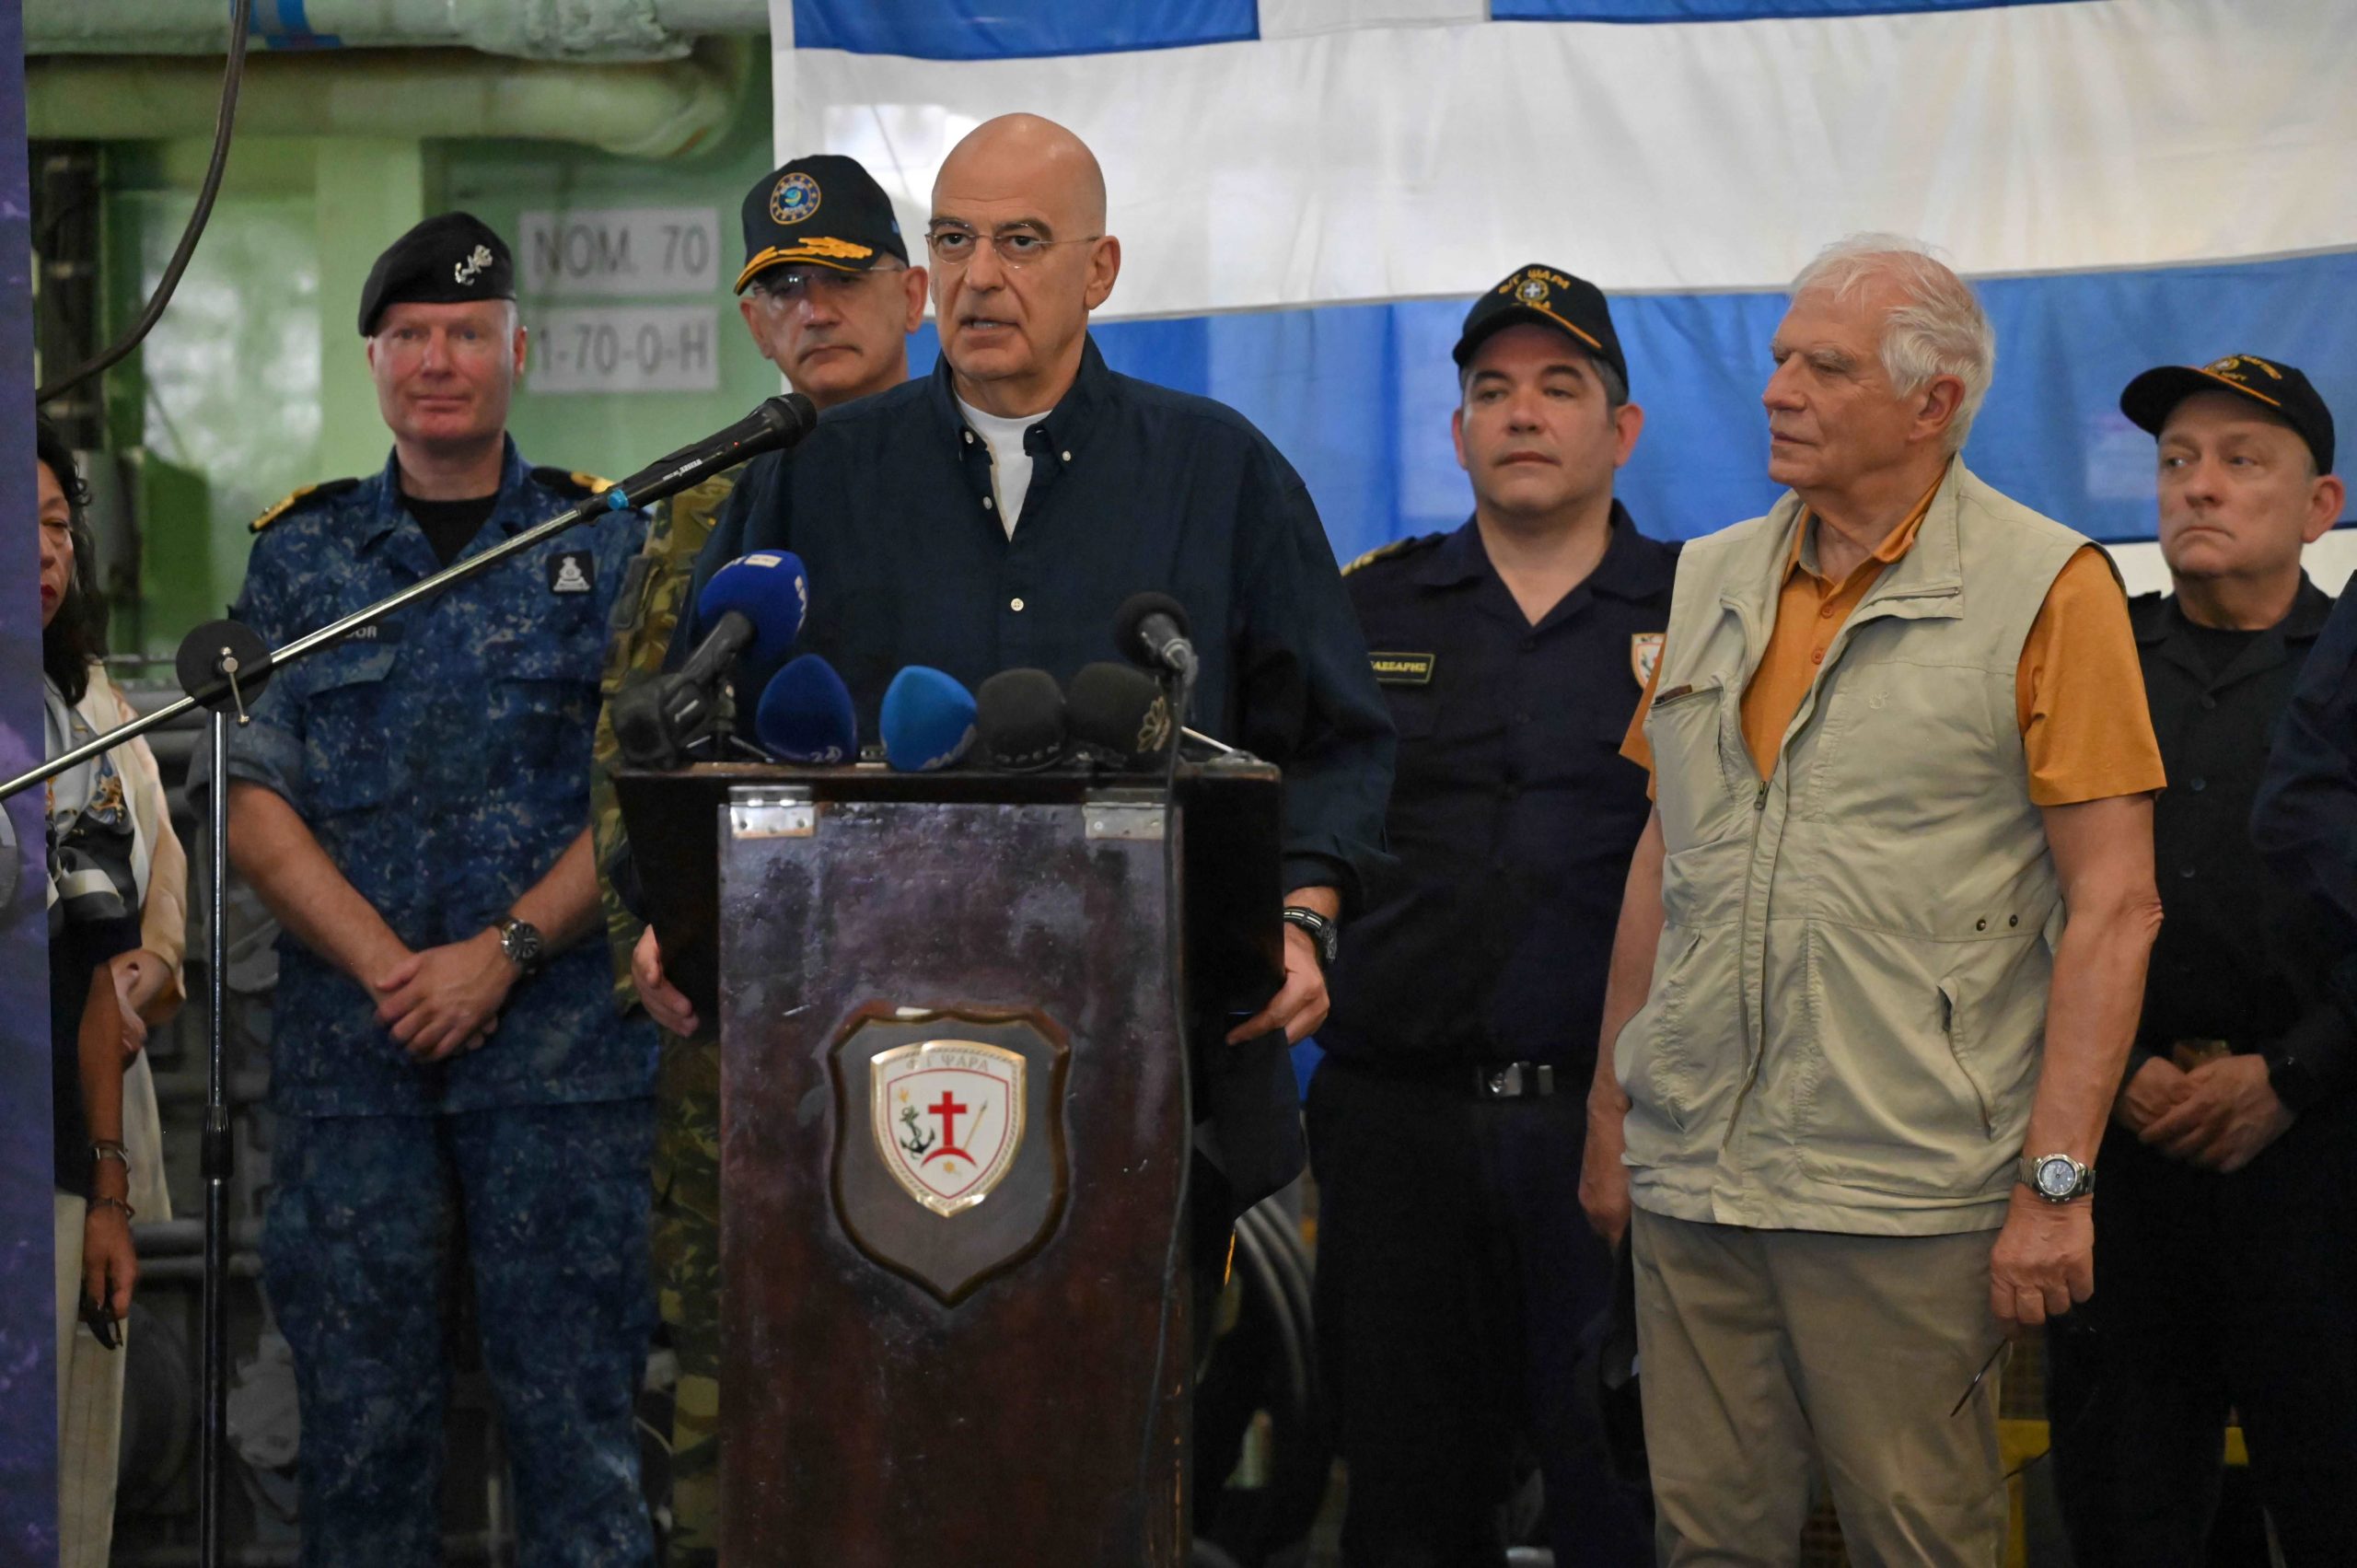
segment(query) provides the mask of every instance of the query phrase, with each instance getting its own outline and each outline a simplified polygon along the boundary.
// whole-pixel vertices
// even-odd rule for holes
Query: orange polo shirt
[[[2091,545],[2078,551],[2055,578],[2024,645],[2016,673],[2016,713],[2027,756],[2030,798],[2038,806],[2055,806],[2160,790],[2165,777],[2142,690],[2142,674],[2123,592],[2099,551]],[[1764,655],[1740,701],[1741,722],[1747,748],[1761,779],[1770,777],[1783,738],[1834,638],[1887,566],[1911,550],[1937,491],[1936,484],[1876,551],[1838,584],[1817,574],[1811,520],[1805,514],[1780,591],[1776,620]],[[1654,761],[1643,727],[1655,694],[1651,679],[1622,743],[1621,754],[1651,772]]]

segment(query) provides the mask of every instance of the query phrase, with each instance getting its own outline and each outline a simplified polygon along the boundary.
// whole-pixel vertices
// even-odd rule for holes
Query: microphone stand
[[[478,555],[425,577],[386,598],[271,651],[254,632],[233,620],[207,622],[183,639],[175,668],[184,695],[153,713],[127,722],[0,785],[3,800],[200,707],[210,709],[208,962],[207,1094],[201,1144],[201,1173],[204,1188],[202,1318],[199,1558],[204,1568],[222,1562],[223,1511],[226,1469],[228,1184],[235,1158],[226,1087],[227,738],[230,708],[240,726],[250,723],[245,695],[260,692],[273,672],[596,516],[652,504],[765,451],[788,447],[808,433],[816,414],[807,399],[793,395],[768,399],[746,420],[712,438],[670,455],[633,477]]]

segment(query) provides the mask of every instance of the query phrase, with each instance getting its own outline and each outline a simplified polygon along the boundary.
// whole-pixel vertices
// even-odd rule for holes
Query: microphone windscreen
[[[789,654],[808,609],[808,585],[803,563],[790,552],[756,552],[721,566],[705,584],[697,600],[699,624],[711,628],[729,610],[744,614],[754,628],[754,640],[744,655],[757,666],[775,666]]]
[[[1158,614],[1168,616],[1182,637],[1190,633],[1188,616],[1183,605],[1170,596],[1155,592],[1139,592],[1127,598],[1117,612],[1114,627],[1115,649],[1134,662],[1150,665],[1155,663],[1141,635],[1144,622],[1150,617]]]
[[[899,671],[888,688],[881,705],[880,729],[888,764],[897,771],[920,772],[946,768],[959,760],[973,741],[977,700],[957,680],[937,669],[912,665]]]
[[[1064,705],[1070,739],[1120,768],[1145,765],[1169,749],[1178,731],[1162,681],[1133,667],[1101,660],[1085,667],[1074,676]]]
[[[856,758],[857,728],[853,702],[844,682],[832,667],[817,654],[796,656],[773,677],[761,697],[756,714],[756,733],[761,748],[784,762],[819,765],[846,763]]]
[[[976,743],[985,761],[995,767],[1020,770],[1046,767],[1062,758],[1065,746],[1066,722],[1063,694],[1051,675],[1037,668],[1017,668],[996,673],[982,683],[976,693]]]

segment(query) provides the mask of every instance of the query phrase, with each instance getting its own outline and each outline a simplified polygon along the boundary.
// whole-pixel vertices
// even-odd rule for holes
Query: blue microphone
[[[888,687],[882,702],[880,728],[888,761],[893,769],[907,772],[935,771],[958,762],[972,742],[977,704],[974,696],[954,679],[936,669],[912,665],[899,671]]]
[[[681,668],[703,673],[698,663],[715,644],[734,645],[713,664],[712,674],[743,651],[760,666],[773,666],[787,656],[807,611],[809,592],[806,570],[798,557],[786,552],[756,552],[722,565],[705,584],[697,600],[699,624],[710,629],[704,640]],[[739,616],[741,625],[731,626],[728,616]]]
[[[755,729],[761,747],[781,761],[793,763],[820,765],[845,763],[857,756],[857,728],[853,703],[847,687],[834,668],[819,655],[807,654],[791,660],[770,682],[759,702]]]
[[[717,696],[720,685],[738,656],[749,652],[763,665],[773,666],[786,657],[804,621],[808,600],[807,576],[798,557],[784,552],[760,552],[731,562],[715,571],[697,598],[697,619],[707,633],[678,668],[655,680],[626,689],[613,699],[612,721],[621,752],[631,765],[668,771],[727,728]]]

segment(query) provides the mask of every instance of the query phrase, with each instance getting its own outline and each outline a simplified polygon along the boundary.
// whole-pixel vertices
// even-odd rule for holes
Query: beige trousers
[[[1995,1368],[1957,1414],[1949,1413],[2003,1336],[1988,1307],[1988,1263],[1995,1232],[1906,1238],[1763,1230],[1678,1221],[1639,1210],[1632,1222],[1643,1408],[1656,1511],[1660,1568],[1787,1568],[1797,1563],[1815,1468],[1820,1466],[1839,1514],[1850,1562],[1859,1568],[1993,1568],[2002,1562],[2010,1512],[1998,1446]]]
[[[103,1348],[79,1317],[85,1209],[83,1198],[54,1192],[58,1327],[59,1493],[59,1568],[105,1568],[110,1553],[117,1488],[125,1350]],[[117,1325],[119,1340],[128,1329],[125,1323]]]

